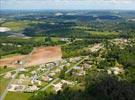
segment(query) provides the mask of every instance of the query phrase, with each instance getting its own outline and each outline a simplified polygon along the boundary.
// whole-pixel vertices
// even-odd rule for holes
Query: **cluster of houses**
[[[96,43],[98,44],[95,44],[91,47],[90,45],[89,50],[92,52],[96,52],[100,50],[102,47],[103,49],[103,45],[100,43]]]
[[[87,73],[85,72],[92,67],[93,61],[92,62],[89,58],[89,60],[86,60],[82,62],[82,63],[77,66],[74,67],[72,71],[72,74],[76,76],[83,76]]]
[[[26,68],[21,68],[20,71],[21,72],[18,77],[14,81],[8,89],[8,91],[17,91],[32,92],[40,89],[40,88],[44,82],[48,83],[52,81],[56,78],[57,78],[59,74],[63,69],[66,65],[66,67],[72,65],[70,64],[74,64],[78,62],[83,58],[81,57],[73,57],[75,58],[64,59],[60,61],[52,62],[45,64],[40,65],[35,69],[30,70]],[[75,76],[76,75],[81,76],[85,75],[85,69],[92,67],[90,66],[91,62],[89,61],[86,62],[81,64],[82,65],[76,66],[73,68]],[[54,89],[56,92],[62,89],[62,86],[65,84],[69,85],[73,85],[75,83],[65,80],[61,80],[59,83],[55,84],[53,84]],[[8,72],[5,76],[5,78],[12,78],[13,76],[14,75],[10,72]],[[28,74],[25,73],[30,73]]]
[[[125,72],[125,70],[124,70],[122,65],[117,64],[115,67],[111,67],[111,68],[107,70],[107,72],[109,75],[112,74],[117,75],[121,74]]]
[[[127,39],[114,39],[112,40],[111,40],[115,45],[120,46],[121,49],[124,49],[124,45],[125,46],[129,44],[129,40]]]
[[[52,85],[55,92],[61,91],[62,90],[64,85],[73,85],[71,86],[75,85],[75,82],[65,80],[61,80],[61,81],[57,83]]]
[[[35,85],[30,86],[24,85],[12,84],[8,87],[8,91],[17,92],[33,92],[39,90],[41,88],[39,88]]]
[[[18,45],[20,44],[16,45],[12,43],[1,43],[2,46],[12,46],[21,47],[23,45]]]
[[[40,65],[36,69],[32,68],[34,69],[30,71],[29,70],[25,68],[21,68],[20,70],[21,74],[18,75],[20,76],[16,77],[18,78],[14,80],[14,83],[13,81],[10,87],[9,85],[8,91],[14,91],[14,92],[16,91],[31,92],[39,90],[41,85],[45,82],[49,83],[50,82],[54,79],[57,73],[60,73],[64,66],[70,66],[70,62],[69,64],[67,60],[62,60],[60,61],[52,62]],[[11,72],[7,72],[9,73],[5,74],[4,78],[8,78],[8,79],[13,77],[13,74]],[[25,73],[30,73],[28,74]],[[49,73],[46,73],[47,72]]]
[[[85,56],[86,59],[79,64],[78,64],[77,63],[82,60],[83,57],[79,56],[81,57],[76,57],[65,59],[61,59],[63,60],[48,63],[39,65],[36,69],[34,68],[31,70],[25,68],[21,68],[20,70],[21,74],[19,74],[18,78],[14,80],[10,87],[9,85],[8,91],[18,91],[29,92],[33,92],[38,90],[42,88],[40,87],[44,87],[44,85],[42,84],[46,83],[48,84],[57,78],[64,67],[65,67],[69,68],[66,70],[70,69],[71,65],[77,64],[72,68],[71,72],[74,78],[74,76],[80,77],[86,75],[86,71],[90,69],[94,63],[94,61],[89,56]],[[74,86],[77,81],[75,82],[67,80],[60,80],[60,81],[54,84],[54,82],[52,85],[55,92],[61,91],[65,85],[70,85]],[[107,70],[107,73],[110,74],[118,75],[124,72],[125,71],[121,68],[123,67],[119,67],[115,66],[117,67],[113,67]],[[101,44],[95,44],[94,46],[90,48],[91,52],[96,52],[102,48],[103,48],[103,45]],[[6,78],[10,78],[15,77],[13,76],[15,75],[10,72],[9,72],[3,76]],[[25,74],[28,73],[30,74]]]
[[[125,71],[121,68],[117,67],[114,67],[112,68],[108,70],[107,69],[108,74],[111,74],[118,75],[124,72]]]

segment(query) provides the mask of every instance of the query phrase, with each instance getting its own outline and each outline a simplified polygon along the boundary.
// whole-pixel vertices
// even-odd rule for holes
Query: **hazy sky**
[[[24,10],[23,9],[27,10],[36,9],[65,9],[63,10],[70,9],[78,10],[83,9],[111,9],[115,10],[113,9],[129,10],[135,10],[135,0],[0,0],[0,5],[1,9],[20,9]]]

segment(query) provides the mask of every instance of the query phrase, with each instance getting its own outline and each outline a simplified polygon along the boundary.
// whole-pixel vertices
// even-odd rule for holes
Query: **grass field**
[[[0,77],[0,94],[4,91],[6,87],[10,80],[9,79],[5,79],[2,77]]]
[[[104,31],[102,32],[98,31],[85,31],[87,32],[91,34],[91,35],[100,36],[106,36],[117,35],[120,34],[116,32],[112,32]]]
[[[18,32],[22,31],[24,28],[25,30],[25,28],[30,26],[30,24],[36,24],[41,22],[35,21],[23,20],[21,21],[12,21],[6,22],[2,24],[3,27],[7,27],[11,29],[11,31]]]
[[[13,68],[7,68],[5,69],[0,67],[0,74],[13,70]]]
[[[47,37],[33,37],[32,40],[36,42],[45,42],[45,38]],[[54,42],[56,42],[60,40],[60,38],[56,37],[51,37],[51,40]]]
[[[27,93],[13,92],[8,92],[8,93],[5,98],[5,100],[28,100],[32,95],[32,93]]]
[[[7,27],[11,29],[11,31],[18,32],[19,32],[25,28],[29,26],[27,25],[31,22],[27,21],[9,21],[11,22],[6,22],[2,24],[2,27]]]
[[[17,54],[11,54],[3,56],[0,58],[2,59],[14,56],[21,55],[19,54],[15,53]]]
[[[1,25],[3,27],[7,27],[11,29],[11,31],[16,32],[20,32],[27,27],[29,27],[31,23],[32,24],[34,25],[40,23],[46,23],[42,21],[33,21],[27,20],[23,20],[21,21],[10,21],[6,22]]]

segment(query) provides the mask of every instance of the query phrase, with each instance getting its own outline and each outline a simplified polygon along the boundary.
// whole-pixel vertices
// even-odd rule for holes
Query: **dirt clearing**
[[[7,58],[1,59],[0,60],[0,66],[15,67],[16,67],[18,66],[17,62],[20,61],[25,61],[24,67],[25,65],[26,67],[31,66],[38,65],[50,62],[55,62],[53,61],[61,60],[62,58],[62,56],[61,47],[57,46],[50,46],[48,47],[43,47],[35,48],[32,52],[31,54],[27,55],[20,55]]]

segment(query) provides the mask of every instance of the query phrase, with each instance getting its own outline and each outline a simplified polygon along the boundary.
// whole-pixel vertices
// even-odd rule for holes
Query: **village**
[[[84,56],[69,58],[58,60],[59,61],[50,62],[43,64],[27,67],[26,68],[22,66],[22,62],[20,60],[19,64],[20,66],[19,71],[16,77],[9,86],[8,85],[7,91],[14,92],[19,92],[32,93],[36,91],[48,91],[50,90],[57,93],[58,91],[62,91],[63,89],[63,87],[67,86],[72,87],[80,85],[82,81],[78,78],[83,78],[87,73],[90,70],[95,69],[95,66],[102,60],[104,60],[104,58],[102,58],[99,54],[99,57],[95,57],[95,58],[90,55],[86,56]],[[120,75],[118,74],[124,73],[124,70],[122,66],[117,63],[115,66],[109,69],[102,69],[96,68],[96,70],[101,71],[105,71],[109,74]],[[100,43],[101,44],[95,44],[90,47],[89,48],[90,51],[94,53],[98,52],[100,53],[104,52],[104,45]],[[4,76],[4,78],[9,80],[13,79],[16,73],[16,70],[12,70],[14,71],[9,71],[3,74],[0,75]],[[125,44],[128,42],[125,40],[114,40],[112,42],[121,44]],[[98,61],[97,63],[95,60],[95,59]]]

